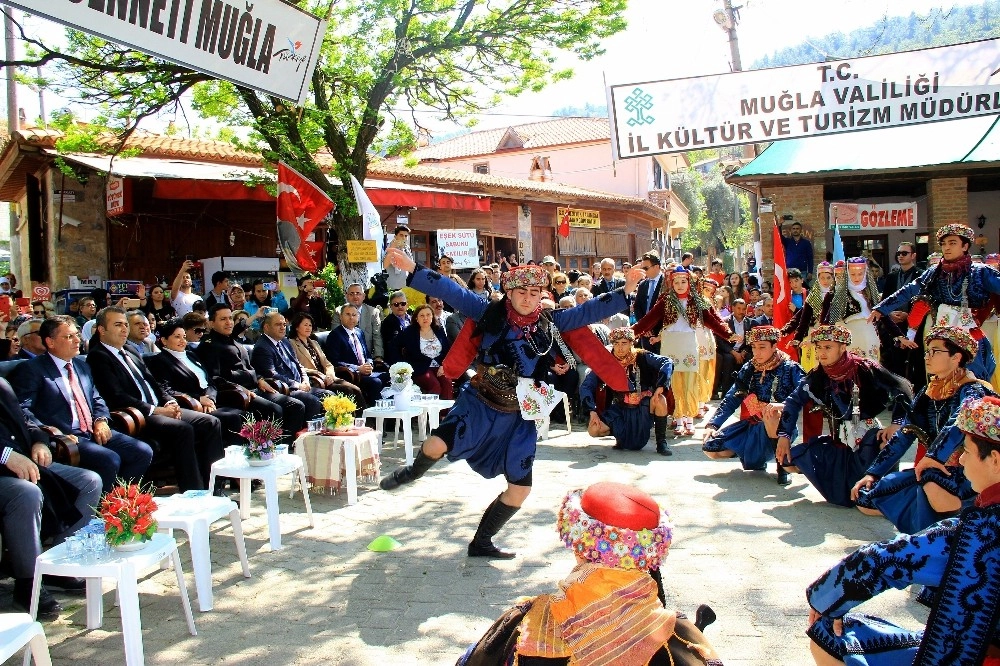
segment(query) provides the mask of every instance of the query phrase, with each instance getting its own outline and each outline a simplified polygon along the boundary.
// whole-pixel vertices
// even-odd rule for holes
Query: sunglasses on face
[[[567,281],[565,280],[557,280],[556,279],[555,284],[567,284]]]
[[[909,251],[897,251],[894,256],[907,256],[913,253]]]
[[[206,333],[208,329],[203,327],[200,327],[192,329],[194,333],[198,334],[203,335]]]
[[[405,302],[398,302],[392,304],[392,307],[404,307],[408,304]]]

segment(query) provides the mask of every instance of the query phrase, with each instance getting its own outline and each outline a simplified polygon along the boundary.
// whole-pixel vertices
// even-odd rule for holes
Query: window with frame
[[[488,163],[477,163],[473,165],[473,172],[480,174],[489,174],[490,172]]]
[[[430,253],[429,233],[420,231],[411,231],[410,240],[411,250],[415,261],[424,265],[429,265]]]

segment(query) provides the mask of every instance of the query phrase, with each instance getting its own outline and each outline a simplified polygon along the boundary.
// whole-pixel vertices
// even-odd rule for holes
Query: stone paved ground
[[[255,493],[252,517],[244,523],[252,577],[243,579],[228,525],[218,522],[212,540],[215,610],[196,615],[198,637],[187,634],[172,572],[156,572],[139,585],[146,664],[221,664],[245,666],[327,664],[386,666],[413,664],[451,664],[516,597],[549,591],[573,566],[573,557],[557,539],[553,522],[564,492],[604,479],[635,483],[668,505],[675,524],[675,540],[663,573],[669,605],[692,612],[701,602],[711,604],[720,618],[707,632],[728,666],[794,665],[811,663],[804,631],[807,613],[803,590],[823,570],[862,543],[893,536],[889,523],[821,503],[819,495],[798,476],[788,488],[777,487],[772,473],[742,472],[737,462],[706,460],[696,439],[675,442],[673,458],[657,457],[650,447],[640,452],[612,452],[609,440],[593,440],[584,433],[553,430],[555,437],[539,445],[535,491],[498,541],[519,551],[517,560],[497,562],[466,558],[464,550],[486,505],[503,489],[501,480],[485,481],[463,464],[440,463],[421,480],[392,494],[363,486],[359,503],[348,507],[345,496],[312,495],[317,527],[309,529],[301,497],[281,496],[284,549],[274,553],[268,549],[262,492]],[[120,617],[109,592],[104,628],[88,632],[82,598],[61,597],[67,611],[46,626],[55,665],[123,663]],[[926,618],[907,591],[890,593],[864,607],[870,613],[887,615],[903,625],[918,626]],[[371,553],[364,547],[379,534],[390,534],[404,545],[393,553]],[[392,469],[402,457],[401,449],[388,449],[383,456],[383,469]],[[0,611],[10,610],[10,580],[0,583]],[[187,548],[181,547],[190,591],[194,593]]]

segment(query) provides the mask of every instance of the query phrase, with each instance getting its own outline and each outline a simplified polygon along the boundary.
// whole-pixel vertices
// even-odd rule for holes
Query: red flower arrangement
[[[135,541],[149,541],[157,531],[157,524],[151,515],[158,508],[151,492],[144,492],[139,484],[120,482],[103,497],[98,508],[98,515],[105,523],[105,534],[107,542],[114,547]]]

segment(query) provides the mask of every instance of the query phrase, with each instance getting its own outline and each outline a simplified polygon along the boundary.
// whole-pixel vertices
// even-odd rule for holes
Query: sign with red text
[[[916,202],[905,202],[870,204],[846,203],[836,202],[829,205],[830,228],[837,226],[843,231],[856,230],[895,229],[916,229],[918,225],[917,206]]]
[[[301,104],[305,101],[327,22],[280,0],[257,0],[253,2],[213,0],[146,0],[142,2],[119,0],[5,0],[9,4],[28,12],[203,73]]]
[[[607,90],[613,154],[620,159],[764,142],[1000,114],[1000,40],[992,39],[962,44],[826,62],[681,79],[610,85]]]
[[[438,256],[447,255],[453,259],[453,269],[468,269],[480,267],[477,234],[476,229],[442,229],[437,231]]]
[[[106,207],[108,216],[115,216],[125,212],[125,177],[110,175],[107,177],[106,192]]]

